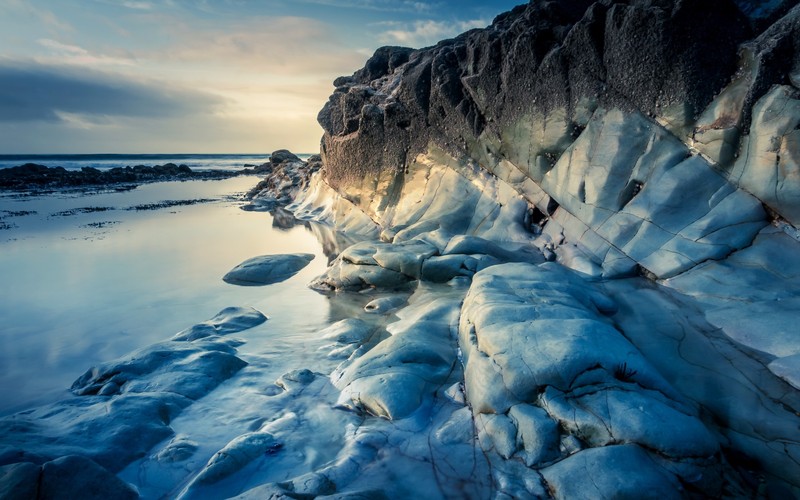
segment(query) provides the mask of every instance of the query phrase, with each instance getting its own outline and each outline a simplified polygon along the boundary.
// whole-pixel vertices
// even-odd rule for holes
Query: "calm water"
[[[316,361],[297,358],[314,355],[314,349],[302,349],[306,342],[316,342],[312,335],[331,321],[329,299],[308,289],[306,284],[326,268],[326,260],[314,235],[302,225],[286,229],[275,228],[270,214],[242,211],[237,197],[257,183],[258,177],[241,177],[218,181],[197,181],[148,184],[126,192],[25,197],[0,194],[0,415],[67,397],[71,382],[90,366],[123,356],[135,349],[170,338],[176,332],[209,318],[227,306],[254,306],[271,318],[264,325],[239,335],[249,342],[239,350],[285,360],[267,365],[296,364],[303,366]],[[236,264],[258,254],[309,252],[318,256],[307,268],[285,282],[264,287],[239,287],[222,282],[221,277]],[[140,204],[197,199],[212,201],[141,211],[127,209]]]
[[[204,170],[210,169],[223,170],[239,170],[246,164],[259,165],[268,161],[270,154],[255,154],[251,155],[235,154],[220,155],[216,154],[153,154],[135,155],[97,154],[95,155],[0,155],[0,168],[6,168],[28,163],[36,163],[51,167],[61,166],[69,170],[78,170],[83,167],[91,167],[101,169],[140,165],[153,166],[169,163],[184,164],[193,169]],[[297,154],[304,159],[309,158],[309,154]]]

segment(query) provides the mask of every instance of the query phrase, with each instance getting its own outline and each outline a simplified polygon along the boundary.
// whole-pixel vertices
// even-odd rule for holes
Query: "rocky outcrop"
[[[177,165],[173,163],[151,166],[141,165],[122,167],[116,167],[106,170],[100,170],[93,167],[84,167],[79,170],[68,170],[62,167],[52,167],[31,163],[0,170],[0,189],[16,191],[67,188],[78,188],[104,186],[127,185],[178,180],[197,180],[222,179],[255,172],[251,169],[243,169],[238,171],[210,170],[195,171],[185,165]]]
[[[339,248],[330,269],[314,283],[324,290],[410,290],[420,281],[473,280],[460,314],[459,347],[463,356],[466,399],[472,409],[477,439],[491,457],[494,485],[505,495],[571,497],[583,491],[605,498],[645,489],[660,497],[691,494],[734,496],[757,469],[771,495],[800,491],[797,440],[799,338],[792,326],[794,297],[800,292],[793,256],[800,250],[800,140],[800,8],[795,1],[753,2],[742,0],[692,3],[666,0],[532,1],[496,18],[492,25],[417,51],[393,46],[379,49],[360,71],[334,81],[335,91],[317,118],[325,131],[322,144],[323,169],[309,195],[291,208],[308,220],[327,221],[372,240]],[[347,396],[377,415],[398,419],[409,412],[388,410],[392,383],[368,385],[369,400]],[[369,353],[384,359],[401,338],[382,342],[362,356],[372,378],[377,375]],[[574,479],[581,474],[603,479],[584,484]],[[725,402],[738,396],[747,402],[735,408]],[[336,386],[352,396],[351,379]],[[445,435],[458,428],[458,414]]]
[[[324,373],[300,366],[267,385],[252,369],[242,376],[249,401],[241,406],[249,424],[191,461],[200,444],[172,434],[168,419],[241,369],[236,340],[224,336],[267,320],[251,308],[232,308],[130,358],[90,370],[73,385],[78,399],[0,420],[0,428],[8,432],[0,458],[6,485],[26,487],[40,469],[78,451],[112,472],[151,449],[135,474],[174,474],[169,494],[191,499],[212,496],[366,498],[787,498],[800,495],[800,337],[795,326],[800,288],[800,196],[798,124],[800,120],[800,8],[796,1],[534,0],[496,18],[492,25],[424,49],[380,48],[361,70],[333,82],[336,89],[318,117],[324,129],[321,157],[305,162],[282,150],[260,169],[269,176],[250,193],[256,209],[284,207],[316,234],[330,258],[329,268],[310,285],[327,295],[337,321],[319,332],[321,359],[340,364]],[[259,283],[282,277],[285,265],[265,270],[255,261]],[[112,457],[100,445],[133,441],[137,444]]]
[[[307,183],[312,173],[316,172],[321,166],[321,158],[317,155],[310,156],[306,162],[287,150],[276,150],[270,156],[270,161],[252,169],[257,174],[265,174],[265,178],[246,194],[245,198],[250,200],[250,204],[242,207],[246,210],[271,211],[284,206],[292,202],[299,192],[307,187]]]

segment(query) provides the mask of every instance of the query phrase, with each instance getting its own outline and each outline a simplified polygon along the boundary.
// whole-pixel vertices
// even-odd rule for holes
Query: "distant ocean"
[[[85,154],[83,155],[0,155],[0,168],[7,168],[28,163],[34,163],[52,167],[63,167],[69,170],[79,170],[83,167],[91,167],[103,170],[118,167],[141,165],[151,166],[169,163],[184,164],[195,170],[240,170],[245,164],[259,165],[268,161],[270,154],[111,154]],[[304,159],[308,158],[310,154],[297,154]]]

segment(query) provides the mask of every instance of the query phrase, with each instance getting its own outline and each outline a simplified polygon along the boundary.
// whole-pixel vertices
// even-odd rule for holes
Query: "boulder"
[[[314,258],[314,254],[279,254],[275,255],[263,255],[249,259],[236,266],[223,277],[224,281],[231,284],[246,286],[260,286],[282,282],[293,276],[311,262]]]

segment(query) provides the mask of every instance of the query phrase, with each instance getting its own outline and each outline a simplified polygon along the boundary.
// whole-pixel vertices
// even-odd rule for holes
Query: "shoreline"
[[[133,189],[139,185],[148,183],[193,180],[217,180],[246,175],[263,175],[268,169],[269,162],[252,168],[246,167],[235,171],[210,169],[206,170],[193,170],[185,165],[167,164],[163,165],[147,166],[142,165],[112,168],[101,170],[90,167],[84,167],[80,170],[68,170],[62,167],[49,167],[31,163],[18,166],[0,169],[0,192],[10,192],[19,193],[28,191],[34,194],[45,194],[65,190],[86,190],[109,189],[118,190]]]

